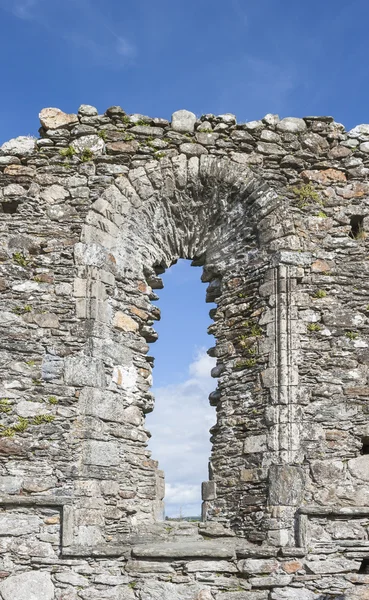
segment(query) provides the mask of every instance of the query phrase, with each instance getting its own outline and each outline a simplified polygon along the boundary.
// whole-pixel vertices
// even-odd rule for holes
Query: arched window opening
[[[164,471],[166,483],[165,504],[165,517],[173,519],[200,519],[201,511],[201,482],[208,479],[208,462],[211,447],[209,429],[215,422],[215,410],[209,405],[208,396],[215,388],[215,381],[210,377],[210,372],[216,361],[205,353],[210,344],[206,330],[210,323],[209,312],[209,304],[205,304],[205,289],[200,279],[201,273],[200,269],[191,268],[190,261],[180,260],[163,274],[164,289],[159,291],[159,306],[163,317],[155,327],[159,335],[158,341],[152,349],[155,359],[153,392],[155,396],[155,407],[153,413],[148,415],[147,426],[152,434],[149,446],[154,459],[159,461],[159,468]]]

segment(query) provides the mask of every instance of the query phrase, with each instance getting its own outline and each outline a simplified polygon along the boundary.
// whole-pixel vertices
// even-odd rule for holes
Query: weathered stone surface
[[[97,116],[98,114],[98,109],[90,105],[83,104],[81,104],[78,110],[78,114],[85,116]]]
[[[203,500],[207,500],[214,499],[216,496],[216,482],[212,481],[207,481],[209,482],[203,482],[202,485],[202,498]]]
[[[114,315],[112,325],[116,328],[126,332],[135,332],[140,328],[137,322],[129,316],[119,311]]]
[[[318,600],[318,596],[312,591],[307,589],[291,587],[286,587],[286,588],[276,590],[276,591],[272,592],[271,599],[274,600]]]
[[[266,448],[266,443],[267,439],[265,435],[260,435],[256,436],[251,436],[246,439],[244,443],[244,451],[247,455],[249,453],[262,452],[267,449]]]
[[[114,442],[90,440],[85,442],[84,449],[85,460],[86,464],[102,466],[111,466],[119,464],[120,458],[118,445]]]
[[[0,250],[0,325],[2,336],[0,356],[1,467],[0,582],[24,572],[49,574],[55,586],[54,600],[105,600],[220,597],[253,600],[288,600],[298,593],[302,600],[319,600],[330,593],[348,596],[368,587],[364,558],[368,543],[367,452],[369,429],[366,401],[369,397],[367,205],[367,125],[348,133],[330,117],[279,120],[275,114],[240,125],[232,114],[205,115],[197,120],[191,113],[177,113],[171,122],[136,114],[127,116],[121,107],[111,107],[103,116],[86,104],[74,116],[45,111],[51,121],[40,130],[41,140],[14,140],[0,149],[2,244]],[[208,302],[216,302],[209,331],[217,339],[209,354],[218,360],[211,373],[219,382],[209,401],[217,407],[208,480],[203,483],[203,523],[157,521],[163,515],[164,475],[150,453],[144,415],[153,410],[152,365],[148,344],[158,339],[153,325],[160,317],[154,290],[164,287],[159,275],[181,256],[202,265]]]
[[[184,154],[189,157],[194,156],[200,156],[208,153],[208,150],[199,144],[189,143],[184,143],[180,145],[180,152]]]
[[[313,133],[308,133],[303,136],[302,141],[302,146],[315,153],[315,154],[319,154],[325,152],[329,149],[329,144],[325,138],[317,134],[312,132]]]
[[[214,598],[211,593],[209,589],[204,589],[203,591],[202,589],[196,597],[196,600],[214,600]]]
[[[294,506],[299,504],[304,488],[304,474],[302,468],[293,466],[273,465],[269,471],[269,478],[270,482],[269,495],[271,505]]]
[[[320,561],[306,561],[306,566],[309,572],[313,573],[326,574],[331,574],[338,573],[349,572],[359,567],[359,563],[355,563],[354,561],[341,558],[331,559]]]
[[[221,600],[268,600],[269,596],[269,592],[266,590],[255,590],[251,591],[243,591],[221,592]]]
[[[138,558],[169,558],[173,560],[183,558],[212,558],[216,559],[227,558],[232,558],[234,555],[234,551],[232,547],[219,542],[215,543],[211,542],[204,542],[197,544],[183,542],[178,543],[168,543],[159,545],[143,546],[141,547],[137,546],[132,549],[132,555]]]
[[[331,266],[325,261],[321,259],[318,259],[312,263],[312,271],[318,273],[327,273],[331,270]]]
[[[240,561],[239,566],[240,571],[248,575],[263,574],[269,574],[274,572],[278,570],[279,566],[279,562],[275,559],[250,559],[252,558]]]
[[[25,156],[29,155],[33,153],[35,149],[35,138],[28,136],[20,136],[9,141],[4,143],[0,148],[0,153],[7,154],[14,156]]]
[[[192,600],[197,597],[203,587],[198,584],[182,584],[176,585],[172,583],[147,581],[144,585],[141,594],[141,600]]]
[[[0,476],[0,493],[5,494],[14,494],[19,493],[22,483],[22,479],[18,477],[10,476]]]
[[[348,461],[348,466],[349,470],[353,476],[367,482],[369,481],[369,455],[364,455]]]
[[[135,600],[135,595],[133,589],[126,586],[117,586],[115,587],[111,587],[107,589],[101,589],[100,587],[94,588],[96,587],[85,589],[80,591],[78,596],[84,600]]]
[[[221,561],[217,560],[211,561],[207,561],[191,560],[187,565],[187,571],[190,573],[205,572],[212,573],[210,572],[217,573],[221,572],[224,573],[237,573],[238,571],[237,566],[232,563],[228,561]]]
[[[41,124],[46,130],[51,129],[57,129],[74,125],[74,124],[78,123],[78,119],[77,115],[73,114],[67,114],[57,108],[45,108],[40,112],[39,117]]]
[[[281,147],[276,144],[272,143],[265,143],[260,142],[257,146],[257,150],[262,154],[271,155],[282,156],[285,154],[285,150]]]
[[[40,195],[41,199],[45,201],[46,203],[51,204],[62,202],[66,200],[69,196],[69,191],[62,186],[57,184],[54,184],[45,189]]]
[[[305,131],[307,127],[305,122],[303,119],[292,117],[286,117],[278,122],[276,126],[277,130],[279,131],[291,133],[299,133]]]
[[[335,147],[334,147],[329,151],[328,156],[329,158],[336,159],[340,159],[345,158],[350,155],[352,153],[351,149],[344,146],[339,145]]]
[[[65,571],[66,572],[56,573],[54,577],[56,581],[74,586],[79,587],[85,587],[89,585],[88,579],[85,577],[75,572]]]
[[[183,133],[189,132],[193,132],[196,121],[196,115],[190,111],[184,110],[180,110],[173,113],[172,118],[171,126],[173,130]]]
[[[358,125],[349,131],[348,134],[351,137],[359,137],[362,135],[369,135],[369,124],[360,124],[362,125]]]
[[[133,141],[127,142],[122,141],[112,142],[107,144],[106,149],[108,154],[118,155],[122,153],[125,154],[135,154],[139,147],[139,143],[134,140]]]
[[[320,171],[316,170],[306,170],[301,173],[301,177],[306,181],[310,181],[324,185],[332,184],[330,183],[335,182],[346,182],[346,175],[342,172],[335,169],[332,168]]]
[[[51,580],[50,574],[46,572],[26,571],[26,572],[13,576],[9,577],[4,581],[0,583],[0,592],[4,600],[54,600],[54,587]]]
[[[105,148],[105,144],[102,138],[96,135],[85,135],[73,141],[71,145],[78,154],[82,154],[87,151],[91,151],[93,154],[97,155],[102,154]]]
[[[255,121],[251,121],[244,123],[244,126],[247,130],[252,131],[258,130],[262,128],[263,126],[263,125],[262,121],[258,120],[253,120]]]
[[[4,174],[7,175],[17,177],[19,176],[32,177],[36,175],[36,171],[33,167],[28,167],[16,164],[8,164],[8,166],[6,166],[4,170]]]
[[[64,375],[65,381],[68,385],[76,385],[81,386],[85,385],[89,386],[104,387],[105,383],[105,372],[101,361],[100,360],[85,356],[67,358],[65,361],[65,371]]]
[[[0,516],[0,535],[4,536],[5,535],[16,536],[27,535],[35,533],[39,530],[40,524],[38,517],[30,515],[17,515],[2,513]]]
[[[345,600],[369,600],[369,587],[367,586],[355,586],[354,588],[350,588],[347,592],[345,596]]]

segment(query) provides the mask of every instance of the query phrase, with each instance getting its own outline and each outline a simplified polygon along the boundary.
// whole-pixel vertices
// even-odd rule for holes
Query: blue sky
[[[369,122],[367,99],[369,94],[369,38],[368,34],[369,4],[367,0],[311,0],[307,3],[294,0],[40,0],[0,0],[0,50],[1,54],[0,143],[18,135],[37,134],[38,114],[43,107],[56,106],[67,112],[76,112],[81,103],[93,104],[102,113],[111,105],[119,104],[128,112],[170,118],[173,111],[186,107],[197,114],[233,112],[240,121],[259,119],[269,112],[283,116],[332,115],[349,129],[357,124]],[[156,358],[155,379],[157,410],[148,420],[153,433],[152,449],[167,473],[169,512],[198,512],[199,480],[206,478],[206,464],[209,451],[207,430],[214,421],[214,410],[207,406],[207,393],[216,386],[207,374],[211,365],[203,350],[212,343],[206,334],[208,306],[204,304],[205,288],[200,282],[200,270],[179,263],[165,275],[166,287],[161,294],[162,322],[157,326],[162,339],[151,348]]]
[[[158,292],[160,299],[157,303],[162,312],[162,319],[154,325],[160,338],[151,347],[151,353],[155,357],[154,378],[155,409],[147,418],[147,427],[152,433],[150,444],[153,456],[164,470],[166,477],[166,515],[171,516],[178,516],[180,512],[185,515],[199,515],[201,502],[201,482],[208,479],[208,460],[210,453],[209,430],[216,420],[215,409],[209,405],[208,394],[216,388],[217,381],[210,377],[211,368],[215,365],[215,360],[206,355],[206,349],[214,344],[214,337],[207,334],[207,328],[212,322],[209,316],[209,310],[216,305],[205,303],[206,285],[200,281],[202,269],[197,267],[190,267],[190,260],[180,260],[163,274],[164,289]]]
[[[186,108],[198,114],[232,112],[242,121],[258,118],[269,112],[277,112],[281,115],[331,114],[349,128],[369,120],[366,100],[368,93],[368,38],[369,6],[368,0],[311,0],[307,3],[288,0],[155,0],[0,0],[0,51],[2,55],[0,113],[0,142],[23,133],[36,133],[39,125],[37,115],[44,106],[56,106],[73,113],[81,103],[93,104],[102,112],[111,104],[119,104],[128,111],[169,118],[174,109]]]

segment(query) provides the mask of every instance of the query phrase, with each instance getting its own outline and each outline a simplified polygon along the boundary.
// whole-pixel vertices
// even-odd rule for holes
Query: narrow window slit
[[[160,296],[160,306],[162,310],[162,320],[154,327],[158,330],[159,338],[155,348],[155,368],[153,372],[155,404],[153,412],[148,416],[147,425],[152,434],[149,444],[153,459],[159,460],[159,468],[165,471],[165,501],[165,520],[201,520],[201,483],[208,478],[208,462],[210,455],[209,429],[216,419],[214,409],[208,398],[215,385],[210,374],[215,362],[205,351],[209,341],[207,331],[208,311],[200,278],[201,273],[192,267],[203,265],[204,257],[194,257],[190,268],[189,260],[178,259],[164,274],[165,287]],[[164,268],[160,263],[145,270],[146,282],[157,289],[163,288],[163,282],[158,276],[163,274]],[[149,343],[156,341],[157,333],[151,337],[152,327],[146,324],[144,336]],[[214,285],[211,296],[218,290],[219,285]],[[154,303],[151,310],[154,314],[158,309]]]
[[[366,236],[363,223],[364,217],[361,215],[352,215],[350,221],[351,229],[350,234],[349,234],[352,239],[364,239]]]
[[[362,445],[361,454],[366,455],[364,454],[369,454],[369,436],[366,436],[362,438]]]
[[[12,200],[10,201],[2,202],[2,207],[3,213],[8,214],[14,214],[17,212],[20,201],[18,200]]]
[[[364,558],[362,561],[358,572],[360,573],[364,573],[369,574],[369,558]]]

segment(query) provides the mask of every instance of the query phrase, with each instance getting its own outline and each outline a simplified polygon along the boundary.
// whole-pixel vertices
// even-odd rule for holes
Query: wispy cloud
[[[97,39],[91,35],[81,31],[71,31],[62,35],[66,42],[72,44],[80,50],[84,51],[89,58],[100,65],[112,68],[118,68],[130,64],[136,55],[136,50],[134,46],[129,43],[126,39],[118,36],[114,39]]]
[[[67,44],[78,48],[90,61],[109,68],[119,68],[130,65],[138,53],[136,47],[120,29],[118,25],[113,25],[105,14],[101,13],[95,1],[85,0],[0,0],[0,9],[6,10],[18,19],[33,21],[40,27],[57,36]]]
[[[215,410],[208,404],[208,395],[215,387],[215,382],[209,374],[215,362],[202,349],[189,366],[187,379],[181,383],[154,389],[156,404],[153,413],[149,415],[147,425],[152,434],[150,445],[153,458],[159,461],[160,468],[164,470],[166,478],[166,492],[165,503],[167,516],[179,516],[180,511],[184,515],[196,515],[200,514],[201,496],[201,482],[208,479],[207,468],[210,453],[209,430],[216,420]]]
[[[27,20],[33,18],[33,10],[37,4],[37,0],[14,0],[12,4],[12,11],[15,16],[21,19]]]

